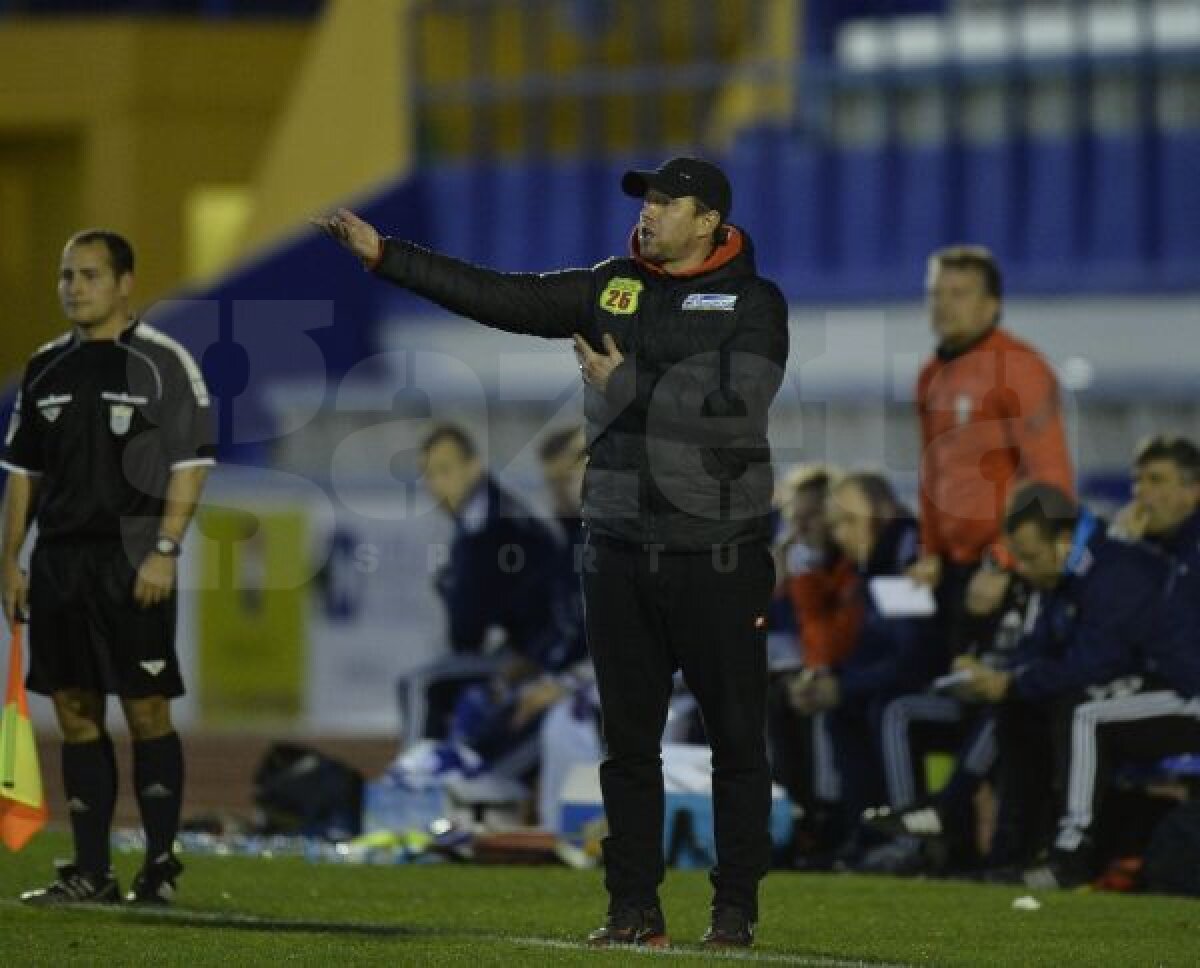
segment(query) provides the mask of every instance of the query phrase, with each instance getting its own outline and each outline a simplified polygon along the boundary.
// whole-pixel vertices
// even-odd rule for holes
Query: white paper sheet
[[[893,618],[932,616],[936,610],[936,605],[932,592],[927,586],[919,584],[905,576],[878,576],[871,579],[868,588],[877,608],[884,617]]]

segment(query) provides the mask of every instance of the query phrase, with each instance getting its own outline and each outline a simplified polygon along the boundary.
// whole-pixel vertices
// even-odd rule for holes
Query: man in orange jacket
[[[913,578],[938,589],[939,607],[953,650],[968,648],[988,633],[986,617],[996,610],[1008,588],[1007,555],[1000,541],[1002,519],[1009,495],[1018,482],[1030,480],[1052,484],[1073,495],[1073,476],[1063,423],[1059,388],[1052,367],[1033,347],[1001,329],[1002,281],[1000,269],[989,251],[981,247],[957,246],[936,251],[930,258],[927,285],[932,327],[939,343],[935,354],[921,370],[916,388],[921,432],[920,519],[923,554],[910,571]]]

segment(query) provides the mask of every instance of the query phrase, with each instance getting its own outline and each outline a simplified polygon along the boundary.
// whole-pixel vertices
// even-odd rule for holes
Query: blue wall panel
[[[493,218],[483,225],[484,235],[489,238],[489,254],[483,261],[492,267],[504,271],[526,271],[545,268],[547,254],[539,243],[547,228],[545,192],[547,178],[544,164],[536,162],[516,163],[497,163],[492,169],[494,200]]]
[[[1161,257],[1165,276],[1170,280],[1200,287],[1200,130],[1165,133],[1160,144],[1159,199],[1159,214],[1161,229]]]
[[[834,228],[834,244],[835,274],[847,279],[868,279],[884,267],[888,206],[889,155],[883,148],[847,149],[837,152],[835,159],[836,168],[833,174],[836,210],[836,224]]]
[[[953,158],[949,150],[943,147],[911,146],[899,154],[895,196],[896,222],[893,237],[895,248],[894,261],[898,270],[898,281],[909,277],[914,287],[919,286],[924,266],[931,251],[953,240],[951,206],[955,204]]]
[[[1051,139],[1039,138],[1028,141],[1025,193],[1019,203],[1023,221],[1023,247],[1027,263],[1027,270],[1041,279],[1047,274],[1062,273],[1062,268],[1078,260],[1079,195],[1082,172],[1079,166],[1079,153],[1074,139]]]
[[[1093,138],[1091,148],[1091,175],[1089,196],[1084,201],[1089,224],[1088,245],[1090,261],[1100,265],[1126,267],[1141,260],[1144,255],[1149,213],[1146,208],[1144,186],[1148,174],[1143,167],[1144,152],[1142,141],[1135,131],[1126,136],[1106,135]]]
[[[545,194],[540,203],[546,207],[546,235],[539,242],[543,254],[540,267],[548,269],[589,266],[611,253],[603,247],[602,209],[603,197],[601,181],[608,173],[593,162],[565,161],[553,166],[548,175]]]
[[[793,144],[784,149],[780,164],[778,205],[783,215],[780,238],[785,271],[779,283],[799,293],[811,292],[827,272],[830,260],[829,227],[832,221],[830,193],[824,190],[823,171],[827,164],[823,150],[810,145]]]
[[[1018,202],[1013,196],[1016,176],[1014,151],[1007,143],[965,145],[961,150],[962,166],[962,194],[958,241],[988,246],[1003,263],[1015,257],[1013,225]]]
[[[787,267],[783,237],[785,224],[793,213],[783,202],[780,191],[783,150],[787,140],[787,133],[778,128],[760,127],[746,132],[738,139],[726,160],[727,172],[733,187],[734,205],[731,221],[746,230],[753,240],[760,273],[777,280]]]
[[[481,238],[478,229],[479,204],[475,188],[482,175],[475,165],[443,165],[428,169],[419,180],[426,227],[423,240],[434,248],[464,259],[476,261],[485,254],[486,239]]]

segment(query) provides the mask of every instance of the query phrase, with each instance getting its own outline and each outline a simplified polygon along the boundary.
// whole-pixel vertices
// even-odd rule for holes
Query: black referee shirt
[[[85,341],[75,330],[38,349],[27,365],[0,463],[11,472],[41,478],[36,516],[40,541],[81,540],[119,540],[140,545],[153,540],[160,522],[168,479],[173,469],[215,463],[210,399],[197,363],[179,343],[144,323],[135,320],[116,340]]]

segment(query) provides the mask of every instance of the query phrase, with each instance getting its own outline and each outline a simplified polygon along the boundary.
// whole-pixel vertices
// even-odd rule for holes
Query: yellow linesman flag
[[[48,813],[42,786],[34,734],[29,715],[23,676],[22,625],[14,622],[9,661],[9,674],[4,708],[0,724],[0,838],[10,850],[18,851],[46,824]]]

